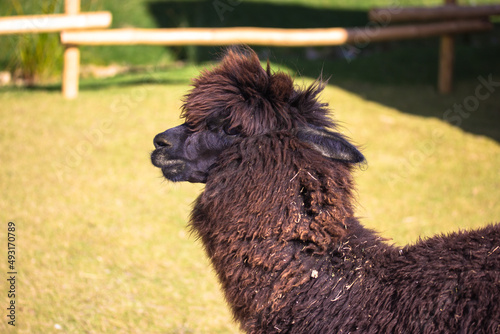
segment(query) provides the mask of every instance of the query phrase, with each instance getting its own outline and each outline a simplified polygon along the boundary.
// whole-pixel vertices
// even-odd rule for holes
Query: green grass
[[[178,115],[182,96],[188,89],[187,80],[198,68],[189,67],[158,76],[163,84],[151,83],[150,78],[138,76],[133,82],[150,82],[126,86],[84,84],[79,97],[74,101],[64,101],[57,90],[8,90],[3,92],[0,115],[0,184],[4,196],[0,197],[1,249],[6,249],[6,223],[13,220],[17,227],[18,314],[18,333],[237,333],[237,331],[201,245],[189,234],[186,228],[191,203],[203,188],[199,185],[170,183],[162,180],[160,172],[149,163],[153,135],[180,122]],[[473,92],[477,82],[460,82],[453,96],[441,97],[428,85],[359,85],[355,94],[337,86],[328,86],[322,96],[330,105],[352,139],[363,146],[369,168],[356,172],[359,196],[358,214],[366,226],[373,228],[400,245],[437,233],[482,226],[500,219],[500,181],[498,177],[500,162],[500,144],[489,136],[472,134],[445,123],[437,117],[412,115],[406,112],[405,101],[411,96],[411,110],[425,110],[436,115]],[[483,102],[477,115],[492,115],[499,110],[498,98]],[[385,97],[400,109],[365,99],[367,95]],[[7,295],[1,294],[0,305],[8,305]],[[5,258],[0,267],[4,277],[7,270]],[[0,323],[0,331],[9,330],[4,319]],[[476,114],[463,122],[473,122]]]
[[[82,62],[105,64],[113,62],[142,65],[145,71],[101,80],[83,79],[79,98],[72,102],[61,99],[59,83],[28,89],[0,88],[0,226],[0,249],[6,249],[7,222],[15,221],[17,229],[17,329],[7,327],[5,312],[0,314],[0,332],[37,333],[237,333],[237,326],[231,323],[231,316],[200,243],[190,236],[186,226],[192,202],[203,189],[202,185],[174,184],[165,181],[148,160],[154,134],[179,123],[180,98],[189,90],[189,81],[204,65],[178,66],[170,61],[186,50],[158,47],[82,47]],[[345,133],[361,146],[368,161],[367,168],[356,171],[359,202],[357,212],[366,226],[375,229],[398,245],[415,242],[420,237],[480,226],[500,220],[500,144],[499,87],[457,128],[443,121],[444,111],[474,95],[479,83],[477,77],[492,74],[494,81],[499,81],[498,28],[493,34],[459,37],[456,55],[456,85],[452,95],[440,96],[435,91],[437,48],[436,40],[375,44],[360,49],[360,56],[350,61],[338,56],[306,61],[303,49],[270,49],[269,58],[295,76],[318,77],[322,69],[330,84],[322,95],[345,128]],[[346,24],[363,25],[367,7],[388,4],[386,0],[346,2],[319,0],[309,1],[305,8],[302,0],[270,1],[284,4],[282,15],[263,16],[260,22],[255,21],[265,1],[249,0],[236,7],[222,24],[215,14],[205,16],[205,25],[258,24],[265,26],[269,22],[305,26],[330,24],[332,16]],[[81,6],[93,10],[112,10],[114,27],[124,26],[153,27],[159,24],[150,9],[154,3],[138,0],[124,3],[83,1]],[[7,255],[4,250],[0,279],[6,279]],[[0,309],[8,306],[7,293],[0,295]],[[415,1],[403,4],[433,4],[433,0]]]

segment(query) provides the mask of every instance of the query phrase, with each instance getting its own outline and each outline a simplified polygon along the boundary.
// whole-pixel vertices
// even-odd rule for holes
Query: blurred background
[[[196,184],[175,184],[162,180],[161,173],[148,161],[154,135],[182,122],[179,116],[183,96],[190,90],[190,80],[204,68],[214,66],[224,47],[174,46],[81,46],[81,76],[79,97],[66,101],[60,94],[63,50],[57,33],[0,36],[0,245],[1,280],[7,284],[7,222],[16,223],[16,328],[8,325],[5,311],[0,314],[0,332],[35,333],[238,333],[201,245],[187,228],[191,204],[204,187]],[[453,91],[445,96],[436,92],[440,37],[323,47],[255,47],[263,62],[269,59],[273,69],[291,74],[300,88],[310,84],[320,76],[330,80],[321,98],[331,106],[332,114],[343,126],[343,132],[362,148],[369,164],[356,172],[358,195],[357,213],[362,222],[399,246],[439,233],[479,227],[500,220],[500,18],[492,16],[493,31],[456,35]],[[442,6],[442,0],[360,1],[320,0],[211,0],[205,1],[81,0],[81,12],[109,10],[113,16],[112,28],[225,27],[245,26],[291,28],[369,27],[368,11],[376,6]],[[10,0],[0,2],[0,16],[64,12],[64,1],[38,1]],[[500,1],[457,1],[461,5],[500,4]],[[5,292],[0,295],[0,309],[6,310],[10,300]]]

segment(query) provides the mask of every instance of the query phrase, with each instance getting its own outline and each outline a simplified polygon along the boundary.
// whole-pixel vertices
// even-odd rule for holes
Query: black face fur
[[[268,65],[267,70],[263,69],[257,56],[251,49],[229,49],[219,66],[204,72],[193,83],[194,88],[185,98],[182,115],[185,119],[185,123],[161,133],[154,138],[155,149],[151,155],[153,165],[160,168],[167,179],[173,181],[206,182],[212,167],[217,161],[218,156],[231,145],[245,138],[276,132],[287,132],[295,136],[328,158],[351,163],[358,163],[364,161],[363,155],[339,133],[328,130],[336,127],[329,118],[327,105],[318,101],[317,97],[323,88],[322,84],[316,83],[304,90],[296,88],[291,77],[283,73],[272,73]]]
[[[157,167],[161,168],[163,175],[168,179],[172,181],[184,181],[205,183],[210,167],[216,162],[218,155],[235,140],[237,136],[227,135],[218,128],[210,130],[192,132],[186,124],[182,124],[157,135],[154,139],[155,149],[151,155],[152,163]]]

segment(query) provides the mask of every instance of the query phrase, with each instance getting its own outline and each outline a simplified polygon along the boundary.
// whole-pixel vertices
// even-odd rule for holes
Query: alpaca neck
[[[353,186],[349,168],[346,164],[330,161],[301,143],[285,137],[278,140],[270,136],[259,140],[249,139],[227,150],[209,177],[205,190],[197,200],[191,219],[191,226],[200,237],[220,279],[228,300],[237,318],[245,317],[247,313],[275,307],[280,296],[311,280],[311,275],[325,267],[332,268],[330,257],[347,242],[354,244],[358,237],[375,242],[371,232],[364,230],[353,216],[352,197],[351,193]]]
[[[313,247],[315,252],[323,252],[334,242],[346,236],[349,229],[348,223],[353,217],[352,193],[353,185],[350,168],[347,164],[331,161],[292,137],[271,135],[254,138],[248,138],[224,152],[218,164],[213,170],[207,182],[205,190],[198,200],[195,210],[203,211],[194,216],[192,227],[203,238],[208,235],[207,244],[214,243],[214,235],[227,240],[218,240],[227,243],[243,240],[252,241],[273,238],[274,242],[282,243],[290,240],[300,241]]]

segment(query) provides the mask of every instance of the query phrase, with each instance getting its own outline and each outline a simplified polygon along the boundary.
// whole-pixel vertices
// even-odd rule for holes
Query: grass
[[[202,65],[177,66],[171,62],[174,50],[158,47],[82,48],[82,63],[102,63],[119,62],[145,65],[145,71],[102,80],[82,79],[80,96],[74,101],[65,101],[60,95],[58,83],[29,89],[1,88],[0,129],[0,249],[6,249],[7,222],[16,222],[17,326],[15,330],[7,325],[5,313],[1,313],[0,332],[35,333],[237,333],[216,279],[199,242],[186,229],[191,203],[204,187],[200,185],[167,183],[149,161],[153,135],[181,122],[178,117],[181,98],[188,90],[189,79],[198,73]],[[374,44],[360,50],[359,56],[349,61],[341,57],[304,61],[304,49],[271,49],[270,61],[284,64],[283,70],[310,80],[322,72],[333,77],[322,96],[345,127],[345,133],[363,147],[369,166],[356,171],[359,202],[357,212],[366,226],[375,229],[398,245],[415,242],[420,237],[462,229],[478,227],[499,220],[500,108],[499,87],[456,127],[442,121],[445,111],[473,96],[479,84],[478,77],[492,75],[495,82],[499,81],[498,30],[482,38],[465,36],[456,47],[456,85],[453,94],[442,97],[435,92],[437,48],[435,39],[397,44]],[[316,0],[308,2],[308,16],[301,0],[288,0],[284,15],[273,17],[287,25],[285,18],[303,18],[299,25],[324,24],[332,14],[357,25],[368,8],[388,1],[349,2],[349,7],[337,1]],[[83,1],[81,6],[93,10],[113,10],[115,28],[129,23],[135,26],[150,27],[159,24],[145,1],[135,0],[126,3]],[[223,23],[227,25],[256,16],[264,2],[248,0],[234,9]],[[7,252],[0,266],[0,279],[6,280]],[[9,303],[6,292],[0,295],[0,308],[5,309]],[[433,1],[415,1],[404,4],[429,4]],[[208,21],[220,24],[214,14]]]
[[[149,332],[176,333],[217,332],[235,331],[227,321],[228,315],[200,247],[190,240],[185,228],[190,203],[200,187],[187,184],[171,186],[163,182],[148,160],[152,140],[149,136],[178,121],[176,113],[166,111],[176,109],[185,86],[173,86],[166,88],[150,86],[107,90],[102,94],[84,91],[77,102],[62,101],[57,93],[8,93],[3,96],[7,105],[2,114],[2,188],[8,196],[1,199],[1,221],[13,221],[17,224],[18,272],[19,333],[52,333],[58,325],[67,333],[114,333]],[[36,117],[37,122],[25,122]],[[2,320],[0,329],[7,324]]]
[[[17,227],[18,314],[17,333],[236,333],[237,329],[223,300],[222,294],[201,246],[185,229],[191,203],[203,188],[199,185],[167,183],[149,161],[153,135],[177,123],[181,96],[188,90],[187,79],[198,68],[188,67],[163,78],[164,84],[145,83],[141,85],[96,87],[88,85],[75,101],[63,101],[58,91],[8,90],[3,92],[0,114],[0,181],[4,196],[0,197],[0,218],[5,232],[7,221],[14,221]],[[492,138],[463,131],[435,117],[422,117],[364,98],[368,94],[391,96],[395,105],[404,105],[404,100],[411,94],[415,109],[430,109],[439,114],[454,101],[460,101],[478,85],[472,81],[460,83],[454,96],[440,97],[427,85],[367,85],[364,92],[353,93],[338,86],[328,86],[322,97],[331,104],[337,118],[342,121],[348,134],[362,147],[369,162],[367,169],[356,172],[359,194],[358,214],[366,226],[376,229],[399,245],[416,241],[418,237],[481,226],[499,219],[500,211],[497,201],[500,196],[500,145]],[[498,111],[498,98],[480,106],[488,112]],[[0,331],[8,330],[5,319],[0,322]],[[8,305],[7,296],[0,296],[0,305]],[[6,239],[2,237],[0,248],[6,249]],[[2,261],[1,272],[6,273],[6,261]]]

